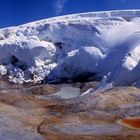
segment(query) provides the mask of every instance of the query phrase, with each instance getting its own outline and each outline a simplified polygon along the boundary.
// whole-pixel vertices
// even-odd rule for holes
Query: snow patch
[[[103,89],[109,88],[113,86],[136,85],[139,86],[140,72],[140,66],[139,62],[140,56],[140,10],[127,10],[123,11],[112,11],[84,13],[77,14],[47,19],[26,24],[15,27],[6,28],[0,30],[0,71],[1,75],[9,75],[9,80],[15,83],[32,82],[53,81],[63,79],[71,79],[75,77],[89,75],[94,79],[100,79],[106,76],[106,81],[102,80],[100,87]],[[112,84],[105,84],[110,83]]]

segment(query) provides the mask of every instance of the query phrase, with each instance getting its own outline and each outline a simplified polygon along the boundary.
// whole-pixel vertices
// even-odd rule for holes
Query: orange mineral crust
[[[125,118],[121,120],[118,120],[117,122],[122,125],[133,129],[140,129],[140,117],[132,117],[130,118]]]

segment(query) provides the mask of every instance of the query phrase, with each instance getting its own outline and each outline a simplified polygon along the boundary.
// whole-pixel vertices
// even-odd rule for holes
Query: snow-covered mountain
[[[52,80],[84,78],[103,79],[103,82],[111,83],[116,86],[135,85],[140,88],[140,62],[139,64],[140,56],[140,10],[126,10],[124,11],[93,12],[87,13],[83,13],[46,19],[14,27],[5,28],[0,30],[0,71],[1,75],[8,75],[10,81],[17,83],[30,82],[39,82],[43,80],[52,81]]]

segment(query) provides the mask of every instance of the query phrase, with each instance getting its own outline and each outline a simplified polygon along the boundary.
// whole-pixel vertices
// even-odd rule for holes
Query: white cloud
[[[62,10],[63,12],[64,7],[67,2],[67,0],[56,0],[56,2],[54,4],[55,15],[57,15],[61,14]]]

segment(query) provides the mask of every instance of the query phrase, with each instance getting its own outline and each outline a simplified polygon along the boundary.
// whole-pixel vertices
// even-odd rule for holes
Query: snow
[[[7,70],[5,66],[1,65],[0,66],[0,75],[6,75],[7,74]]]
[[[101,90],[103,86],[104,87],[120,86],[134,85],[140,88],[140,66],[139,62],[140,58],[140,10],[126,10],[122,11],[109,11],[99,12],[81,13],[77,14],[51,18],[33,22],[22,25],[16,27],[12,27],[0,29],[0,71],[1,75],[9,75],[9,80],[15,83],[31,82],[35,83],[45,81],[56,81],[62,79],[66,79],[70,80],[76,77],[90,74],[93,79],[103,79],[101,83]],[[104,81],[104,76],[106,78]]]

